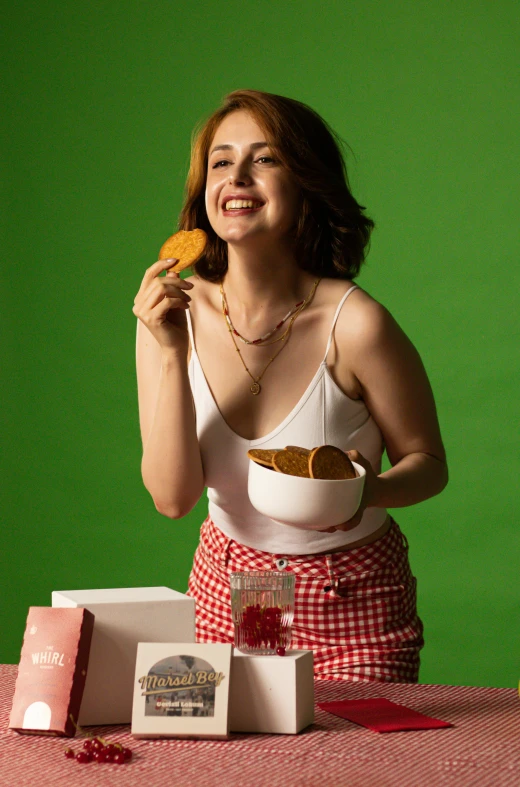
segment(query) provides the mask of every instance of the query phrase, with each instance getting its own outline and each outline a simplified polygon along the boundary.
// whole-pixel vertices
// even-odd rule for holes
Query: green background
[[[518,522],[518,269],[518,51],[519,15],[516,1],[384,2],[202,2],[197,4],[128,0],[65,4],[53,0],[19,1],[4,9],[2,55],[4,72],[2,230],[2,421],[1,662],[17,662],[28,605],[49,605],[51,590],[164,584],[184,591],[205,503],[177,523],[158,514],[142,485],[134,365],[135,320],[130,309],[145,268],[154,261],[165,237],[174,231],[181,202],[192,128],[232,89],[247,87],[288,95],[308,103],[321,113],[354,149],[347,158],[354,193],[377,223],[361,284],[389,308],[420,350],[433,384],[450,464],[451,481],[442,496],[396,514],[411,544],[412,567],[419,580],[419,606],[427,631],[420,682],[515,687],[519,678],[519,594],[520,540]]]

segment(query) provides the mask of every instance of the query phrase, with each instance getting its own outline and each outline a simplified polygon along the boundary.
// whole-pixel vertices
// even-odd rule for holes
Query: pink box
[[[61,609],[46,607],[30,607],[27,620],[9,724],[10,728],[22,733],[74,737],[86,678],[92,634],[94,625],[94,615],[86,609]]]

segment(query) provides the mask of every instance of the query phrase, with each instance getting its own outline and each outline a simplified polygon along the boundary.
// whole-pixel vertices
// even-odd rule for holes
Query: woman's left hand
[[[375,503],[376,497],[376,490],[378,483],[378,477],[375,473],[369,461],[356,450],[351,450],[346,452],[351,460],[359,464],[366,470],[366,474],[362,497],[360,505],[353,517],[349,520],[336,526],[321,531],[332,533],[338,531],[348,531],[353,529],[360,523],[365,509]]]

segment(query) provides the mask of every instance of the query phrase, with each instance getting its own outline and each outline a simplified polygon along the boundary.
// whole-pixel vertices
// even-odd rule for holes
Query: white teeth
[[[262,203],[255,202],[251,200],[242,200],[234,199],[229,201],[225,203],[225,210],[241,209],[246,208],[253,208],[260,205]]]

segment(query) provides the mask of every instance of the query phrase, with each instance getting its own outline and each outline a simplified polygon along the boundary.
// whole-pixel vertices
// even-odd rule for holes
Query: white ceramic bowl
[[[281,523],[302,529],[319,530],[340,524],[350,519],[356,513],[361,501],[366,473],[365,469],[357,463],[353,463],[359,476],[355,479],[339,480],[331,480],[304,478],[280,473],[250,460],[248,479],[248,492],[250,500],[255,509],[266,516]]]

